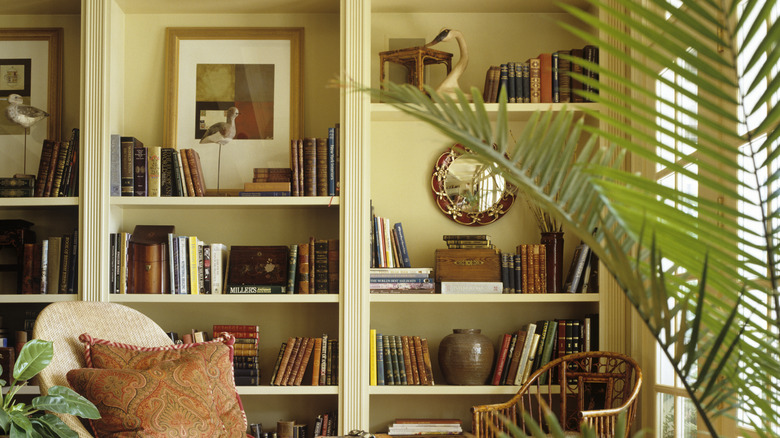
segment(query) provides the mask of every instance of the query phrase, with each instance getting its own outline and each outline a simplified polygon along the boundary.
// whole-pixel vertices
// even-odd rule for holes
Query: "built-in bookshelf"
[[[309,423],[320,413],[338,411],[338,434],[355,429],[383,433],[395,418],[424,416],[462,419],[465,431],[471,429],[469,409],[472,405],[504,401],[517,390],[511,386],[453,386],[445,384],[436,357],[439,342],[455,328],[479,328],[492,339],[538,319],[575,318],[589,314],[619,312],[614,319],[601,319],[600,344],[619,350],[623,309],[603,272],[600,294],[525,294],[511,295],[369,294],[370,208],[403,224],[412,266],[434,267],[434,250],[444,247],[441,234],[461,234],[472,231],[442,216],[430,194],[430,179],[436,157],[451,145],[439,133],[384,103],[372,102],[366,96],[332,85],[333,78],[378,86],[379,51],[388,50],[392,39],[431,40],[443,26],[462,31],[472,54],[460,86],[483,88],[486,67],[510,59],[522,60],[542,53],[584,44],[555,25],[555,20],[575,21],[547,0],[490,2],[389,0],[239,1],[191,0],[185,5],[169,0],[48,0],[30,5],[15,5],[0,18],[2,27],[65,27],[65,59],[62,132],[81,127],[81,188],[79,197],[0,199],[0,218],[21,218],[34,223],[37,236],[80,230],[79,289],[75,295],[19,295],[10,290],[0,295],[1,313],[9,322],[26,309],[40,309],[48,303],[65,300],[112,301],[132,307],[154,319],[165,331],[205,330],[220,323],[260,325],[261,386],[238,387],[250,423],[272,425],[283,419]],[[164,145],[165,49],[165,27],[304,27],[303,136],[318,137],[336,123],[340,123],[341,191],[339,196],[259,198],[219,197],[138,198],[109,196],[110,136],[116,134],[138,137],[147,145]],[[109,233],[132,232],[136,225],[174,225],[177,233],[229,245],[287,245],[306,241],[311,237],[340,240],[340,292],[336,294],[241,296],[221,295],[109,295]],[[369,329],[393,333],[414,333],[428,338],[435,386],[370,386],[369,381]],[[319,336],[325,333],[339,339],[339,386],[273,386],[268,383],[281,342],[292,336]],[[517,201],[504,218],[483,228],[505,252],[522,243],[539,243],[538,231],[525,205]],[[566,107],[602,109],[593,103],[574,104],[509,104],[510,128],[520,130],[535,111],[559,111]],[[443,72],[430,67],[427,76],[433,86],[443,79]],[[455,53],[454,62],[459,61],[457,43],[440,44],[437,49]],[[567,267],[577,243],[566,238],[565,257]],[[222,163],[241,158],[230,155],[230,143],[223,148]],[[487,104],[488,115],[494,119],[499,104]],[[40,145],[31,145],[31,155],[40,154]],[[2,173],[17,172],[1,167]]]

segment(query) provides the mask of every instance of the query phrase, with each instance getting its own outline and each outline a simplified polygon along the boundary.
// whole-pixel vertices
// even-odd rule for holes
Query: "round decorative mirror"
[[[506,213],[515,200],[515,188],[489,167],[470,155],[468,151],[461,145],[457,144],[440,155],[435,165],[431,183],[436,204],[444,214],[456,222],[465,225],[476,226],[489,224],[497,220]]]

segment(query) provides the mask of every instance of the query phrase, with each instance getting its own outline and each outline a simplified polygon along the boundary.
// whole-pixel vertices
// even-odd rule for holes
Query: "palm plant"
[[[733,415],[737,406],[743,411],[742,420],[764,436],[778,436],[780,429],[780,349],[780,272],[778,266],[780,234],[779,110],[777,103],[780,23],[776,21],[777,0],[644,0],[587,0],[601,13],[598,17],[571,6],[561,6],[598,32],[587,32],[571,26],[565,27],[615,61],[599,65],[579,59],[570,60],[599,75],[577,77],[593,89],[581,94],[600,105],[599,110],[581,109],[600,124],[588,126],[573,109],[534,114],[516,141],[509,141],[506,99],[502,94],[496,122],[491,124],[478,90],[471,90],[473,106],[462,92],[456,98],[387,83],[382,90],[363,89],[430,125],[475,153],[593,250],[623,290],[665,352],[710,434],[719,436],[714,420],[721,415]],[[719,200],[701,190],[692,192],[658,183],[653,175],[641,176],[626,168],[627,158],[645,160],[721,195]],[[645,84],[658,84],[679,98],[660,97]],[[623,72],[632,71],[631,81]]]

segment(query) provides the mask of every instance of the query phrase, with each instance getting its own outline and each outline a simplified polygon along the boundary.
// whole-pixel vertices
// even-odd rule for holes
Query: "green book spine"
[[[547,333],[544,342],[544,347],[542,351],[542,357],[540,361],[540,367],[546,365],[551,360],[554,347],[557,341],[557,321],[551,319],[548,323]],[[543,385],[547,383],[549,373],[545,373],[539,377],[539,383]]]

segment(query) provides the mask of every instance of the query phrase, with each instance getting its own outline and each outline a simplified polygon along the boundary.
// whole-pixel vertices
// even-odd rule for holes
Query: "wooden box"
[[[168,252],[167,248],[168,234],[174,232],[174,226],[148,226],[140,225],[135,227],[128,245],[128,293],[144,293],[155,294],[170,293],[170,280],[168,276]]]
[[[502,281],[500,257],[497,251],[493,249],[437,249],[435,253],[435,278],[436,282],[447,281],[479,281],[483,282]]]

